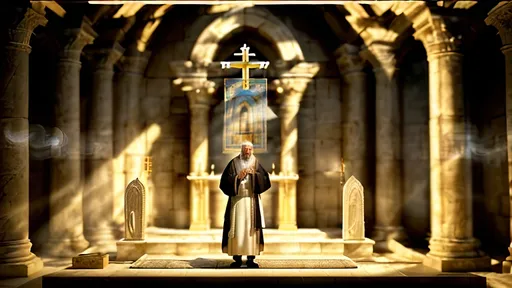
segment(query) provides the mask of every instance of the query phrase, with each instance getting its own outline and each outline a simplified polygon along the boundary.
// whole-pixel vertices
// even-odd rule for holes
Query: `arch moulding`
[[[216,19],[206,27],[197,39],[191,53],[190,60],[194,63],[203,63],[207,65],[213,61],[216,52],[222,39],[237,29],[244,27],[256,29],[264,37],[273,43],[277,49],[280,56],[283,61],[304,61],[304,57],[298,41],[288,27],[276,17],[266,10],[253,7],[254,8],[243,9],[234,13],[228,12]]]

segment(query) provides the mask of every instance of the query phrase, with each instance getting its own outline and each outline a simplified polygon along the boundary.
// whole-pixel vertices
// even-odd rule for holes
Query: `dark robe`
[[[228,242],[228,235],[231,225],[231,196],[236,196],[237,192],[235,189],[235,178],[237,179],[236,187],[238,189],[241,180],[236,177],[240,173],[236,170],[236,166],[233,158],[227,165],[222,174],[220,182],[220,188],[225,195],[230,196],[227,203],[224,218],[222,242],[222,250],[227,252]],[[258,160],[256,159],[255,164],[256,170],[256,174],[248,174],[248,177],[252,177],[253,189],[255,197],[254,198],[254,210],[256,214],[254,218],[255,220],[255,227],[260,233],[260,251],[263,251],[264,243],[261,219],[260,202],[259,204],[260,199],[258,195],[268,190],[271,186],[269,175],[267,171],[260,165]]]

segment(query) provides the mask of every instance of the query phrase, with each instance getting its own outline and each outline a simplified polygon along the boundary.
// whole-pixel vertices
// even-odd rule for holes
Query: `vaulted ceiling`
[[[133,2],[117,5],[93,5],[86,2],[58,3],[52,1],[46,1],[47,14],[54,14],[49,17],[61,18],[65,21],[79,21],[85,16],[90,20],[95,31],[100,35],[99,39],[117,40],[126,45],[136,43],[139,50],[145,50],[147,46],[151,44],[151,40],[163,19],[168,13],[178,6],[169,4],[148,4]],[[339,43],[347,43],[362,44],[361,35],[362,31],[354,28],[354,24],[346,19],[357,16],[360,21],[367,21],[387,27],[398,17],[393,11],[400,2],[390,1],[376,1],[370,4],[348,3],[344,5],[311,5],[309,9],[315,9],[310,13],[317,19],[323,21],[331,31],[338,39]],[[490,10],[499,1],[430,1],[426,4],[437,10],[456,10],[468,14],[482,14]],[[197,6],[199,13],[221,14],[230,11],[247,7],[246,5],[220,4],[218,5],[207,5]],[[363,22],[362,29],[366,27]]]

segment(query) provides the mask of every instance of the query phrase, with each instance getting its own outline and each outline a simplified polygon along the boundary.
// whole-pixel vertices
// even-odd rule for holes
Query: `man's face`
[[[253,147],[249,146],[243,146],[242,149],[242,156],[246,159],[247,159],[252,155],[252,151]]]

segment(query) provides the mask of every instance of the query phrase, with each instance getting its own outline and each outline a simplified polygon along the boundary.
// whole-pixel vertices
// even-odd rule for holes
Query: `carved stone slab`
[[[344,240],[365,240],[364,229],[364,189],[361,183],[353,176],[351,176],[344,186],[343,191],[343,232],[342,236]]]
[[[137,178],[131,182],[126,189],[125,194],[125,240],[143,240],[145,237],[145,228],[146,224],[145,215],[145,210],[146,200],[145,189],[142,183]]]

